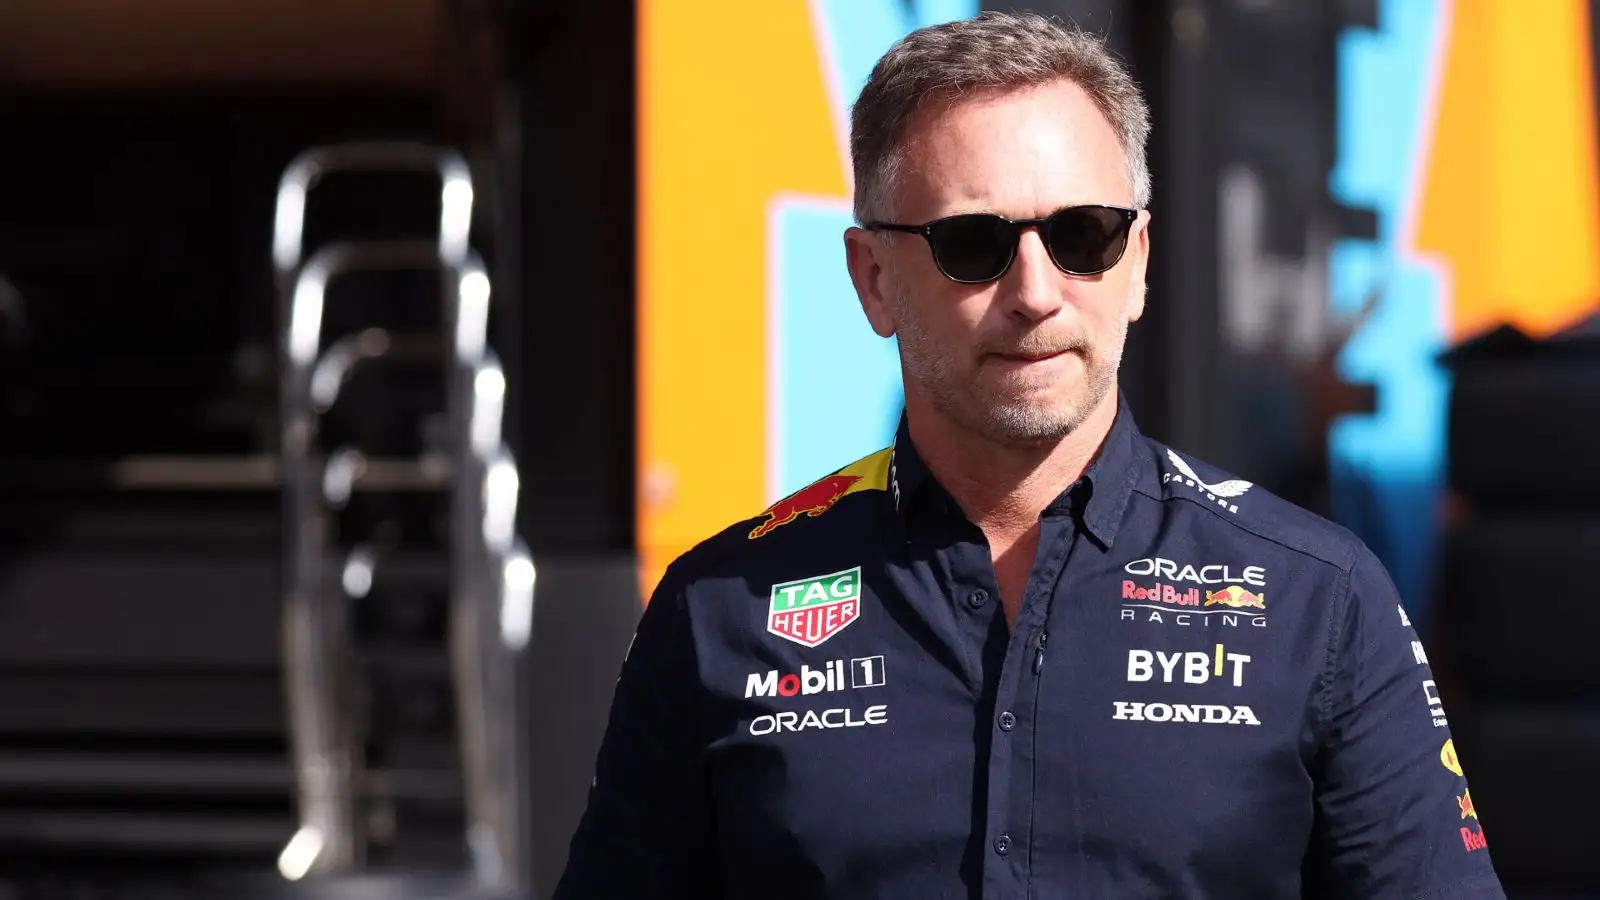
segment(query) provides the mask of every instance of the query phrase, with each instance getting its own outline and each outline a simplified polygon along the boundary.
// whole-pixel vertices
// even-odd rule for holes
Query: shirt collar
[[[1050,504],[1046,511],[1078,511],[1081,523],[1100,544],[1111,546],[1122,519],[1139,472],[1139,460],[1135,451],[1138,429],[1125,399],[1119,393],[1117,413],[1110,431],[1097,456],[1079,481],[1070,486]],[[903,524],[908,525],[919,507],[915,498],[931,487],[944,494],[916,450],[910,435],[907,417],[902,413],[891,453],[889,474],[892,499]]]

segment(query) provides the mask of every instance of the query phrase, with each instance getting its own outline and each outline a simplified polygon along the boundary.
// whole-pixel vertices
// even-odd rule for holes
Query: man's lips
[[[1051,351],[1041,351],[1010,353],[1003,352],[991,354],[1003,361],[1017,364],[1036,363],[1056,358],[1070,352],[1069,348]]]

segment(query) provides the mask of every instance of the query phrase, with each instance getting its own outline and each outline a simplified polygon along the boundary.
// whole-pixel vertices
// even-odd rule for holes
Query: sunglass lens
[[[999,277],[1009,266],[1017,244],[1016,226],[1000,217],[986,214],[957,215],[935,223],[928,234],[928,240],[937,264],[946,276],[958,282],[981,283]]]
[[[1047,241],[1048,248],[1057,265],[1070,274],[1096,274],[1108,270],[1119,261],[1124,251],[1131,222],[1123,211],[1109,207],[1086,206],[1064,209],[1052,216],[1048,224]]]

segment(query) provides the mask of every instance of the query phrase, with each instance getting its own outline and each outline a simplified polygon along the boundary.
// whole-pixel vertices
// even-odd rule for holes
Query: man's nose
[[[1006,299],[1014,314],[1033,322],[1054,316],[1065,303],[1061,284],[1062,274],[1052,261],[1037,228],[1027,228],[1022,234],[1015,259],[1002,284]]]

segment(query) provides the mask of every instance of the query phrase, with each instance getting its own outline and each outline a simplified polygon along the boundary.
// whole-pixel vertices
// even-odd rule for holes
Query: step
[[[64,796],[87,797],[110,803],[123,796],[157,795],[170,798],[184,795],[283,798],[293,792],[292,770],[284,753],[160,752],[155,750],[131,751],[52,750],[41,748],[28,752],[16,749],[0,749],[0,794],[24,804],[30,796]]]
[[[28,491],[71,489],[102,492],[177,493],[228,491],[274,494],[283,488],[283,466],[276,454],[137,454],[111,458],[13,457],[0,459],[0,489]],[[437,457],[365,457],[355,483],[356,490],[380,492],[435,492],[449,486],[449,460]]]
[[[0,556],[5,578],[0,583],[0,679],[10,670],[180,672],[187,669],[234,671],[271,671],[281,667],[281,556],[277,543],[263,534],[254,546],[242,547],[221,537],[185,545],[146,534],[76,540],[40,536],[41,546]]]
[[[200,737],[222,739],[282,740],[287,728],[281,669],[264,669],[256,672],[212,669],[154,671],[117,669],[106,665],[96,670],[25,670],[12,667],[0,668],[0,739],[102,739],[127,737],[184,741]]]
[[[10,848],[8,855],[22,850],[41,851],[69,849],[81,853],[131,850],[143,854],[245,854],[264,857],[277,854],[297,826],[290,812],[229,815],[221,813],[196,815],[177,810],[155,810],[137,813],[60,810],[10,802],[0,809],[0,847]]]

